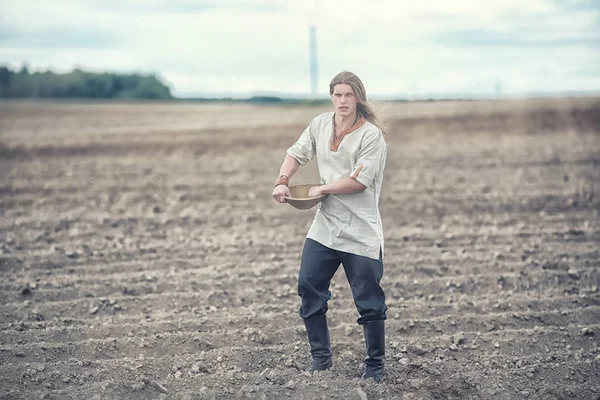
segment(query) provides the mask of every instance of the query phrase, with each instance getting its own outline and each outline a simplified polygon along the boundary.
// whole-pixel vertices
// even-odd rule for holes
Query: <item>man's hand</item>
[[[285,196],[290,196],[290,192],[288,186],[284,185],[279,185],[274,188],[272,195],[275,200],[280,203],[286,203]]]
[[[320,196],[324,194],[323,189],[323,185],[319,186],[315,186],[310,188],[308,192],[308,196],[311,197],[316,197]]]

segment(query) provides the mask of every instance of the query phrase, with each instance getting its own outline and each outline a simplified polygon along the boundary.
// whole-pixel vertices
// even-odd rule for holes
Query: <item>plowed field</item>
[[[298,137],[311,118],[328,108],[184,104],[138,104],[0,103],[0,399],[406,399],[600,399],[600,99],[561,99],[391,104],[382,110],[388,126],[388,160],[380,206],[386,239],[384,284],[389,310],[387,326],[387,375],[380,385],[359,380],[364,343],[349,288],[341,267],[334,279],[329,313],[335,368],[310,377],[302,372],[310,358],[303,322],[298,318],[297,274],[303,240],[314,213],[275,203],[270,194],[286,148]],[[293,178],[292,184],[319,181],[314,161]]]

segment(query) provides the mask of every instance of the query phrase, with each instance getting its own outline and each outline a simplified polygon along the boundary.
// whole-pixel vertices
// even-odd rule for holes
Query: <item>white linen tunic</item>
[[[349,129],[341,133],[339,138],[335,141],[333,122],[334,112],[328,112],[314,118],[295,143],[287,150],[287,154],[297,160],[303,166],[316,155],[322,184],[327,184],[341,180],[347,176],[351,176],[366,187],[364,191],[352,194],[330,194],[320,203],[309,231],[307,237],[333,249],[376,259],[383,255],[384,239],[380,213],[378,207],[387,153],[387,148],[383,134],[379,128],[362,118]]]

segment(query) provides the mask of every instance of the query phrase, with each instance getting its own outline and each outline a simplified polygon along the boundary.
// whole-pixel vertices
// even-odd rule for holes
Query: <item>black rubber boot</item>
[[[363,326],[366,347],[365,370],[362,376],[363,379],[367,379],[371,378],[378,382],[382,379],[385,371],[385,320],[380,320],[378,321],[369,321],[364,323]]]
[[[312,362],[307,371],[311,373],[315,371],[319,371],[328,369],[332,367],[332,354],[330,346],[330,338],[327,323],[327,318],[325,314],[317,315],[304,320],[305,325],[311,349]]]

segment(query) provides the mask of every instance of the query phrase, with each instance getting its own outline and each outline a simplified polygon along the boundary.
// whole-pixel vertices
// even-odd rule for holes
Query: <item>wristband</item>
[[[287,175],[280,175],[275,182],[275,187],[279,186],[280,185],[284,185],[289,187],[289,179]]]

